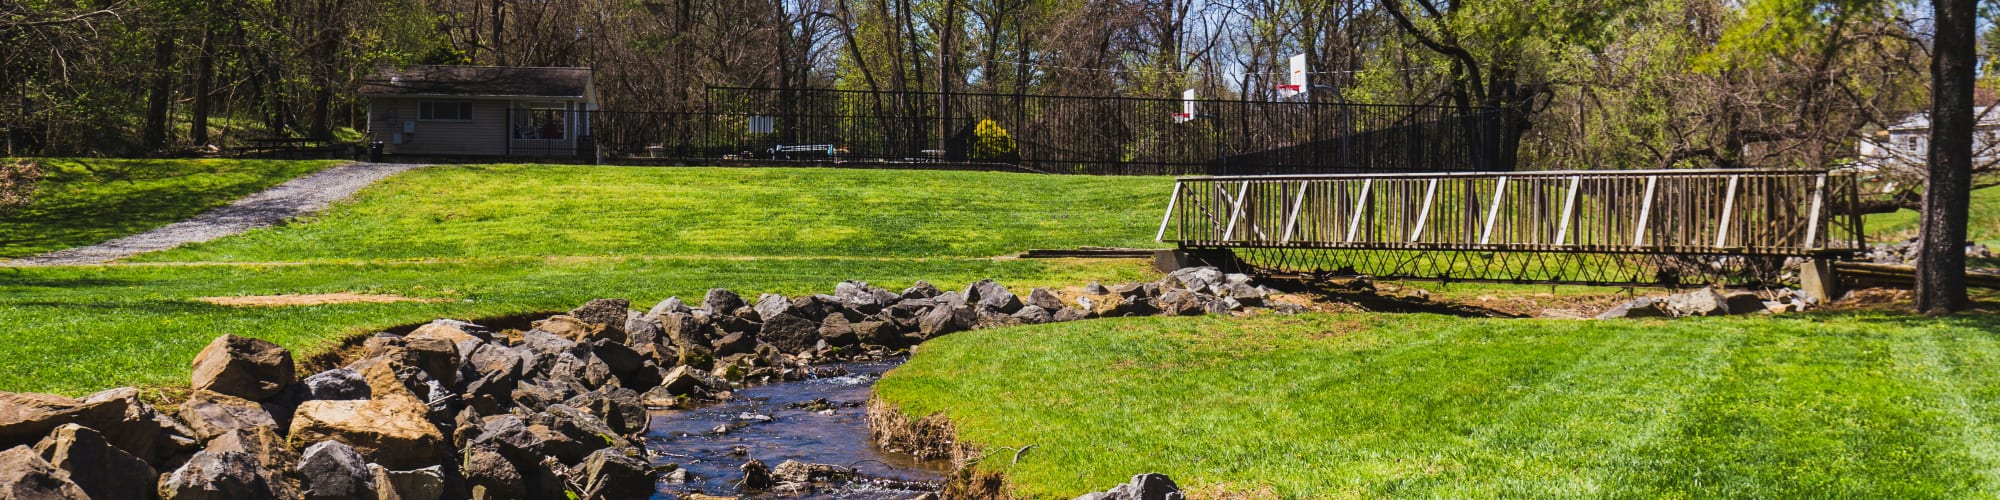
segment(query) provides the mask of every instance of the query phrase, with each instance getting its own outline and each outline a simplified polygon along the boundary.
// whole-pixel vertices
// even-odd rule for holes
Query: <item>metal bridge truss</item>
[[[1781,282],[1788,265],[1802,258],[1843,258],[1863,249],[1861,218],[1853,212],[1860,190],[1853,176],[1819,170],[1651,170],[1213,177],[1178,178],[1157,238],[1190,249],[1229,249],[1247,264],[1268,272],[1436,280],[1624,285],[1755,284]]]

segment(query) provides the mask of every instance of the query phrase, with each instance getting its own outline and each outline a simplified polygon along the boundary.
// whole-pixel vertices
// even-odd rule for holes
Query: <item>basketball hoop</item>
[[[1275,86],[1279,90],[1294,92],[1300,92],[1303,90],[1302,85],[1290,84],[1281,84]]]

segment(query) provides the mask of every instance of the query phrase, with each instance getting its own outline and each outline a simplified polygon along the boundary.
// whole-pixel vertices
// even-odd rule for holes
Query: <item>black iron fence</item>
[[[1239,175],[1324,173],[1490,171],[1507,169],[1498,152],[1509,122],[1498,109],[1308,102],[1195,100],[1191,114],[1181,99],[918,92],[710,88],[704,111],[685,113],[609,111],[580,112],[594,152],[609,161],[641,161],[649,159],[828,162],[890,165],[979,164],[1053,173],[1161,175]]]

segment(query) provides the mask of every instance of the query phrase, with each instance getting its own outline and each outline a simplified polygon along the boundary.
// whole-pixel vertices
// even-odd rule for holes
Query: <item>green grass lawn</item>
[[[1005,255],[1029,249],[1081,246],[1150,246],[1172,184],[1167,177],[1101,177],[969,172],[776,168],[677,168],[495,165],[427,168],[393,177],[361,192],[355,200],[309,222],[142,257],[142,261],[304,261],[558,255],[842,256],[900,257]]]
[[[990,277],[1014,287],[1150,279],[1143,263],[990,259],[1028,249],[1104,245],[1149,246],[1172,181],[1165,178],[1048,176],[1001,173],[820,169],[746,169],[504,165],[430,167],[390,177],[323,214],[290,224],[133,259],[141,263],[110,266],[0,269],[0,366],[0,390],[82,393],[123,384],[184,384],[190,358],[210,339],[225,332],[265,338],[304,352],[318,351],[354,334],[441,317],[474,318],[568,309],[593,298],[622,297],[646,306],[667,296],[698,297],[708,288],[725,287],[748,293],[829,293],[840,280],[860,279],[898,288],[922,278],[947,288]],[[351,292],[446,298],[453,302],[230,308],[194,300],[200,297]]]
[[[0,218],[0,259],[22,257],[100,242],[145,231],[185,219],[298,176],[341,163],[336,161],[44,159],[45,177],[33,203]]]
[[[1352,314],[1218,318],[1136,318],[960,333],[930,342],[877,386],[877,394],[916,415],[943,411],[968,441],[999,450],[981,466],[1006,472],[1017,491],[1029,498],[1067,498],[1121,482],[1137,472],[1158,471],[1201,493],[1272,493],[1284,497],[1512,497],[1539,496],[1685,497],[1986,497],[2000,492],[2000,436],[1992,423],[2000,420],[2000,318],[1989,315],[1936,320],[1857,314],[1616,322],[1468,319],[1429,315]],[[1012,447],[1035,445],[1014,464]]]
[[[1971,198],[1970,214],[1968,220],[1968,238],[1973,241],[2000,248],[2000,187],[1991,187],[1974,191]],[[1888,241],[1902,238],[1915,233],[1919,221],[1917,212],[1905,209],[1886,214],[1869,214],[1862,224],[1870,236],[1870,241]]]

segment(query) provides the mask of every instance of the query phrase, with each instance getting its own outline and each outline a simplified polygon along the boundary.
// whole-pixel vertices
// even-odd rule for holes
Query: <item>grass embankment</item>
[[[32,204],[0,217],[0,259],[24,257],[61,249],[92,244],[157,228],[195,215],[291,179],[341,162],[333,161],[224,160],[220,159],[196,160],[41,159],[45,176]]]
[[[1993,247],[2000,247],[2000,186],[1972,191],[1967,232],[1969,240]],[[1869,240],[1877,242],[1899,240],[1915,233],[1919,222],[1917,211],[1904,209],[1893,213],[1868,215],[1862,223],[1870,236]]]
[[[82,393],[123,384],[185,384],[189,361],[208,340],[223,332],[262,337],[301,351],[320,350],[348,335],[441,317],[472,318],[571,308],[592,298],[623,297],[644,305],[671,295],[698,297],[708,288],[725,287],[748,293],[828,293],[839,280],[859,279],[897,288],[920,279],[953,288],[984,277],[1022,286],[1146,279],[1142,262],[1055,262],[988,258],[1021,250],[1086,245],[1149,245],[1171,183],[1165,178],[1068,177],[968,172],[535,166],[430,167],[394,176],[359,192],[354,200],[297,223],[137,258],[145,263],[108,266],[0,269],[0,356],[0,390]],[[196,301],[201,297],[356,292],[452,299],[448,302],[233,308]]]
[[[1251,318],[1135,318],[961,333],[927,343],[917,357],[878,383],[877,394],[914,415],[943,411],[965,439],[997,451],[982,466],[1006,472],[1017,491],[1029,498],[1066,498],[1121,482],[1136,472],[1162,471],[1196,492],[1306,497],[1685,496],[1936,497],[1993,496],[2000,487],[1995,427],[2000,408],[2000,317],[1976,316],[1935,320],[1863,314],[1609,322],[1467,319],[1430,315],[1344,314]],[[1035,445],[1014,464],[1011,447]]]

